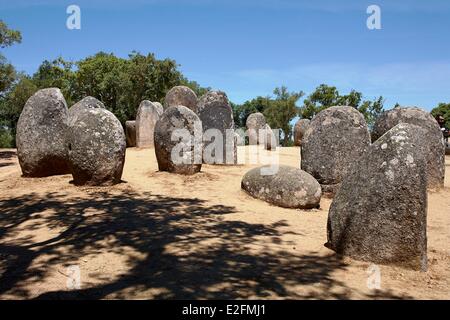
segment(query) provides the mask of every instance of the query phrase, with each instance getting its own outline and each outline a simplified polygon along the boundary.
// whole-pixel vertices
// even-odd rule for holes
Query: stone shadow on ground
[[[115,253],[125,257],[126,269],[122,275],[112,280],[108,279],[111,275],[99,274],[91,275],[102,283],[70,292],[65,289],[41,294],[37,299],[63,299],[142,298],[148,296],[158,299],[227,299],[272,297],[302,299],[348,299],[352,290],[331,276],[334,271],[347,269],[345,263],[335,255],[323,256],[313,254],[303,255],[285,251],[264,250],[256,254],[248,248],[261,241],[261,237],[277,244],[283,243],[281,236],[286,232],[281,230],[287,224],[283,221],[267,225],[225,220],[224,215],[235,212],[236,208],[219,205],[209,205],[204,200],[169,197],[125,191],[119,195],[106,192],[93,192],[88,199],[52,193],[43,195],[33,194],[0,200],[0,297],[6,293],[23,298],[32,297],[27,287],[36,286],[48,276],[53,265],[68,265],[88,255],[107,252]],[[18,237],[17,227],[31,219],[33,223],[28,223],[20,228],[32,231],[42,227],[64,230],[52,238],[37,243],[29,237]],[[291,291],[292,286],[319,284],[319,290],[306,289],[300,292]],[[377,296],[383,298],[409,298],[392,295],[388,292],[380,292]],[[130,253],[130,248],[141,254],[140,259]],[[5,242],[6,237],[12,237],[18,240]]]

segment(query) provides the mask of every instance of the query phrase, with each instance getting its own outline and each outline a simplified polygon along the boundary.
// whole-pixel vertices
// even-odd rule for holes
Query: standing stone
[[[310,120],[308,119],[299,119],[296,123],[294,127],[294,145],[297,146],[301,146],[302,142],[302,139],[305,133],[309,126],[310,122]]]
[[[132,120],[134,121],[126,121],[125,126],[126,130],[126,139],[127,147],[136,147],[136,121]]]
[[[17,125],[16,143],[19,162],[24,177],[43,177],[52,175],[65,174],[70,173],[67,161],[67,154],[65,146],[65,133],[68,123],[68,110],[66,102],[61,92],[58,88],[50,88],[37,91],[34,95],[29,98],[24,107],[19,118]]]
[[[100,108],[105,109],[105,107],[103,103],[97,99],[93,97],[89,96],[87,96],[69,108],[69,124],[77,121],[78,114],[83,110],[87,109]]]
[[[152,102],[153,104],[157,109],[159,116],[161,116],[163,114],[164,110],[164,109],[161,103],[159,102]]]
[[[391,110],[383,112],[376,121],[372,133],[372,141],[376,141],[378,139],[389,130],[400,123],[408,123],[413,124],[425,129],[422,139],[426,141],[425,147],[423,150],[427,157],[428,171],[428,188],[436,188],[443,187],[445,174],[445,145],[442,133],[438,124],[431,114],[417,107],[397,107]]]
[[[147,100],[143,100],[138,109],[136,119],[136,146],[139,148],[154,147],[154,131],[155,125],[160,116],[158,109],[153,103]]]
[[[198,100],[196,95],[193,90],[185,86],[175,86],[166,93],[164,104],[164,108],[166,109],[172,106],[177,106],[181,105],[186,107],[197,113],[197,104]]]
[[[298,168],[282,165],[277,168],[272,168],[269,166],[265,166],[252,169],[245,174],[241,182],[241,187],[252,196],[278,206],[289,208],[300,208],[305,209],[318,208],[320,203],[321,193],[321,188],[319,183],[308,173]]]
[[[273,132],[271,128],[268,124],[266,124],[265,129],[265,143],[264,145],[266,150],[273,151],[274,149],[275,151],[278,144],[277,138]]]
[[[249,115],[246,121],[246,126],[248,130],[249,142],[250,145],[255,145],[264,143],[265,142],[261,140],[260,134],[260,130],[265,130],[266,120],[263,114],[258,112],[257,113],[253,113]]]
[[[228,99],[225,93],[221,91],[210,91],[200,98],[197,111],[199,117],[202,122],[204,144],[203,157],[203,162],[209,164],[237,164],[237,147],[235,143],[233,112]]]
[[[335,193],[340,183],[357,159],[365,153],[370,144],[370,136],[366,122],[362,114],[358,112],[355,108],[347,106],[334,106],[319,112],[311,121],[309,126],[303,138],[301,152],[301,168],[312,175],[318,180],[322,187],[323,192],[331,194]]]
[[[190,175],[200,171],[202,164],[202,124],[198,116],[190,109],[184,106],[174,106],[166,109],[162,116],[156,123],[154,139],[155,151],[159,169],[161,171],[166,171],[174,173]]]
[[[420,127],[409,124],[398,124],[370,146],[368,152],[361,157],[343,181],[331,205],[329,212],[327,229],[328,239],[326,246],[339,253],[360,260],[383,264],[391,264],[424,271],[427,267],[427,248],[426,225],[427,204],[426,179],[426,158],[418,148],[423,146],[423,141],[421,135],[423,131]]]
[[[92,186],[107,185],[111,185],[120,182],[125,158],[126,140],[122,125],[118,119],[108,110],[101,108],[87,108],[82,110],[78,113],[76,122],[71,123],[67,132],[67,143],[69,163],[75,185],[88,185]]]

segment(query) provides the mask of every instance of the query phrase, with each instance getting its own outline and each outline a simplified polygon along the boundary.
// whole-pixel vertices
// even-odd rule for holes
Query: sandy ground
[[[201,173],[189,177],[159,172],[153,150],[129,148],[127,152],[123,177],[124,183],[109,188],[80,188],[72,185],[70,175],[31,179],[22,178],[15,151],[0,149],[0,298],[109,299],[174,299],[244,298],[299,299],[366,299],[381,298],[450,299],[450,156],[446,158],[446,175],[445,188],[438,192],[430,192],[428,199],[428,271],[424,273],[386,266],[379,266],[381,273],[381,290],[367,288],[374,278],[370,264],[346,258],[341,259],[325,247],[327,214],[331,199],[322,198],[321,209],[307,211],[279,208],[248,196],[240,188],[241,176],[256,164],[227,167],[204,165]],[[299,167],[299,148],[279,148],[280,163]],[[75,278],[80,270],[80,288],[74,287],[71,279]]]

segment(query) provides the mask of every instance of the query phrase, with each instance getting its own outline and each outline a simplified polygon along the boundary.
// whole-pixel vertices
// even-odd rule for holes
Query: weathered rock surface
[[[252,169],[245,174],[241,182],[241,187],[252,196],[270,203],[281,207],[309,209],[319,207],[321,195],[321,188],[318,182],[308,173],[300,169],[288,166],[280,165],[277,171],[271,172],[270,166],[265,166]]]
[[[164,108],[166,109],[173,106],[177,106],[181,105],[186,107],[197,113],[197,104],[198,100],[196,95],[194,91],[189,88],[185,86],[175,86],[166,93],[164,104]]]
[[[337,252],[360,260],[383,264],[391,264],[419,270],[426,270],[427,262],[426,216],[427,212],[426,171],[426,161],[425,157],[418,147],[422,146],[422,137],[423,131],[417,126],[409,124],[399,124],[377,140],[352,168],[345,178],[332,203],[329,211],[327,231],[328,239],[326,246]]]
[[[126,139],[127,147],[136,147],[136,121],[132,120],[134,121],[126,121],[125,125]]]
[[[67,144],[69,163],[75,185],[88,185],[92,186],[107,185],[111,185],[120,182],[125,158],[126,140],[122,125],[116,117],[108,110],[101,108],[88,108],[80,110],[77,116],[77,121],[71,123],[68,129],[66,138]]]
[[[246,121],[246,126],[248,131],[249,143],[250,145],[263,144],[265,139],[260,136],[260,130],[265,130],[266,120],[263,114],[258,112],[257,113],[253,113],[249,115]]]
[[[190,109],[184,106],[174,106],[166,109],[162,116],[156,123],[154,139],[156,157],[160,171],[166,171],[174,173],[190,175],[200,171],[202,164],[202,124],[198,116]]]
[[[310,122],[310,120],[308,119],[299,119],[296,123],[294,127],[294,145],[297,146],[301,146],[302,142],[302,139],[305,133],[309,126]]]
[[[22,111],[17,124],[16,144],[18,157],[22,172],[24,177],[43,177],[53,175],[69,173],[69,168],[67,162],[67,154],[65,146],[65,133],[67,129],[68,121],[68,110],[66,102],[61,92],[58,88],[49,88],[37,91],[34,95],[29,98]]]
[[[277,138],[273,132],[271,128],[267,123],[265,127],[266,136],[265,145],[265,149],[271,151],[276,149],[278,143]]]
[[[164,110],[163,105],[159,102],[152,102],[153,104],[157,109],[159,115],[161,116],[163,114]]]
[[[210,91],[199,99],[197,112],[199,117],[202,122],[203,134],[203,162],[209,164],[237,164],[237,146],[235,145],[233,111],[225,93],[220,91]]]
[[[82,111],[86,109],[102,108],[105,109],[105,107],[103,103],[97,99],[93,97],[89,96],[87,96],[69,108],[69,124],[77,121],[78,114]]]
[[[366,122],[362,114],[358,112],[355,108],[347,106],[335,106],[324,110],[318,113],[311,121],[309,126],[303,138],[301,152],[301,168],[312,175],[318,180],[322,187],[322,191],[330,194],[334,194],[338,188],[340,183],[357,159],[365,153],[370,144],[370,136]]]
[[[154,147],[154,133],[155,125],[160,116],[160,112],[156,106],[151,102],[147,100],[143,100],[140,104],[137,112],[136,121],[136,147],[140,148]]]
[[[422,151],[427,155],[428,173],[428,188],[438,188],[444,186],[445,168],[445,145],[442,133],[437,122],[432,116],[431,114],[417,107],[405,107],[407,108],[396,107],[396,108],[383,112],[376,121],[372,133],[372,141],[375,141],[392,128],[400,123],[408,123],[413,124],[425,129],[422,139],[426,141],[425,147]]]

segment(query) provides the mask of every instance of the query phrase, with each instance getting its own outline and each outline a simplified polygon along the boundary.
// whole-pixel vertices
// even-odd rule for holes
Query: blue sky
[[[21,30],[23,37],[23,43],[1,51],[20,70],[32,74],[44,59],[51,59],[61,56],[67,59],[78,60],[101,50],[125,57],[133,50],[143,53],[154,52],[158,58],[174,58],[179,64],[184,74],[202,85],[224,90],[233,102],[239,103],[256,96],[271,94],[274,87],[285,85],[292,91],[302,90],[308,94],[321,83],[335,85],[342,94],[354,89],[363,92],[366,99],[372,99],[379,95],[386,97],[386,107],[390,108],[397,102],[403,105],[417,105],[429,110],[440,102],[450,102],[450,0],[410,0],[371,1],[359,0],[334,1],[242,0],[182,0],[94,1],[76,0],[68,1],[46,0],[0,0],[0,16],[9,26]],[[373,3],[381,7],[382,30],[370,30],[366,27],[367,7]],[[71,3],[81,7],[81,30],[67,30],[66,25],[66,9]]]

